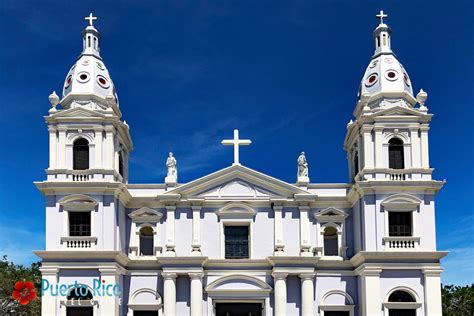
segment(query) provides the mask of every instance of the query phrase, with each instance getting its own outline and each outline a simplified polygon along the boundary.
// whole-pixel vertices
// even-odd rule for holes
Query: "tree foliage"
[[[0,315],[19,315],[41,315],[41,274],[39,270],[40,264],[39,262],[33,264],[29,267],[18,265],[8,261],[7,256],[4,256],[0,263]],[[34,283],[37,295],[37,298],[32,301],[27,305],[21,305],[12,297],[13,287],[17,281],[30,281]]]
[[[464,286],[444,285],[442,288],[442,293],[443,315],[446,316],[470,316],[474,315],[474,283],[469,286]]]

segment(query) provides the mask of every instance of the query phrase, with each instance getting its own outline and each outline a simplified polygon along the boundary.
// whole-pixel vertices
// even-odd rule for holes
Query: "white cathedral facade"
[[[391,30],[382,20],[387,16],[380,12],[380,23],[373,33],[375,51],[362,79],[352,121],[348,125],[344,144],[349,166],[349,179],[347,184],[322,184],[310,182],[304,152],[298,159],[298,172],[295,183],[288,183],[244,166],[239,161],[239,146],[250,144],[250,140],[240,139],[237,129],[233,138],[221,142],[234,147],[234,164],[188,183],[178,183],[177,160],[171,153],[166,162],[168,173],[163,184],[133,184],[128,182],[129,174],[128,162],[133,148],[129,127],[122,117],[114,85],[100,53],[100,34],[94,26],[92,13],[88,18],[89,24],[83,32],[83,51],[66,76],[61,100],[54,92],[50,96],[51,109],[45,119],[48,127],[50,147],[46,180],[34,183],[46,198],[46,249],[34,252],[42,259],[43,293],[41,314],[55,316],[141,316],[155,315],[232,316],[287,315],[354,316],[358,315],[385,316],[441,316],[440,260],[447,252],[436,251],[435,224],[435,196],[445,182],[433,180],[428,151],[428,134],[432,116],[425,105],[427,94],[422,90],[415,97],[409,75],[391,50]]]

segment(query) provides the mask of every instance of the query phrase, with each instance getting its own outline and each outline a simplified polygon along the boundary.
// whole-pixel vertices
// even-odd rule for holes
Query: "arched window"
[[[338,244],[338,233],[336,228],[329,226],[325,228],[324,233],[324,256],[337,256],[339,255]]]
[[[394,169],[404,169],[404,154],[403,141],[398,138],[392,138],[389,142],[389,148],[388,146],[389,156],[389,168]]]
[[[73,147],[73,169],[76,170],[84,170],[89,169],[89,144],[87,140],[83,138],[79,138],[74,142]]]
[[[152,228],[148,226],[147,226],[140,229],[140,255],[145,256],[149,256],[154,255],[154,250],[153,237],[154,233]]]
[[[413,305],[416,305],[416,300],[411,294],[406,291],[400,290],[396,290],[389,296],[388,301],[389,304],[395,304],[395,306],[389,307],[389,316],[416,316],[417,312],[416,311],[418,307]]]
[[[78,287],[73,287],[67,296],[66,309],[66,316],[94,316],[94,309],[92,301],[93,300],[93,296],[91,292],[87,287],[83,285],[76,286]]]
[[[400,290],[396,290],[389,296],[388,301],[391,302],[416,302],[416,301],[411,294],[405,291]]]
[[[93,299],[93,296],[90,290],[84,285],[79,285],[76,287],[72,288],[67,296],[67,300],[89,300]]]

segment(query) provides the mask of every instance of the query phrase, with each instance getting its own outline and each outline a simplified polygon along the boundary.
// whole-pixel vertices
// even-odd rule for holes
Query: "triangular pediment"
[[[412,108],[396,105],[398,106],[392,106],[385,109],[383,109],[372,114],[372,117],[391,116],[413,116],[423,118],[427,117],[431,117],[431,114],[427,114],[418,110]]]
[[[239,165],[234,165],[198,179],[182,185],[164,194],[169,195],[178,194],[186,198],[211,199],[224,199],[228,200],[253,199],[293,198],[295,194],[299,196],[304,195],[311,197],[315,196],[309,192],[292,184],[287,183],[243,166]]]
[[[77,107],[64,110],[59,111],[51,116],[55,118],[72,118],[91,117],[98,117],[102,118],[105,117],[104,115],[95,111],[86,108]]]
[[[347,213],[342,210],[332,207],[330,207],[319,211],[314,214],[314,217],[319,220],[326,220],[343,219],[348,217]]]
[[[147,207],[143,207],[141,208],[133,211],[128,215],[132,220],[136,222],[147,221],[158,221],[161,219],[162,215],[161,213],[155,210],[151,209]]]

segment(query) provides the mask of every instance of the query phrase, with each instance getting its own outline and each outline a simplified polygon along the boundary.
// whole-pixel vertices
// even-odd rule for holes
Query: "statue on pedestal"
[[[301,153],[297,160],[298,164],[297,183],[300,184],[305,184],[309,183],[308,170],[308,163],[304,152],[301,152]]]
[[[165,179],[165,183],[168,184],[176,184],[177,182],[177,161],[172,152],[170,152],[166,162],[167,171],[167,175]]]

